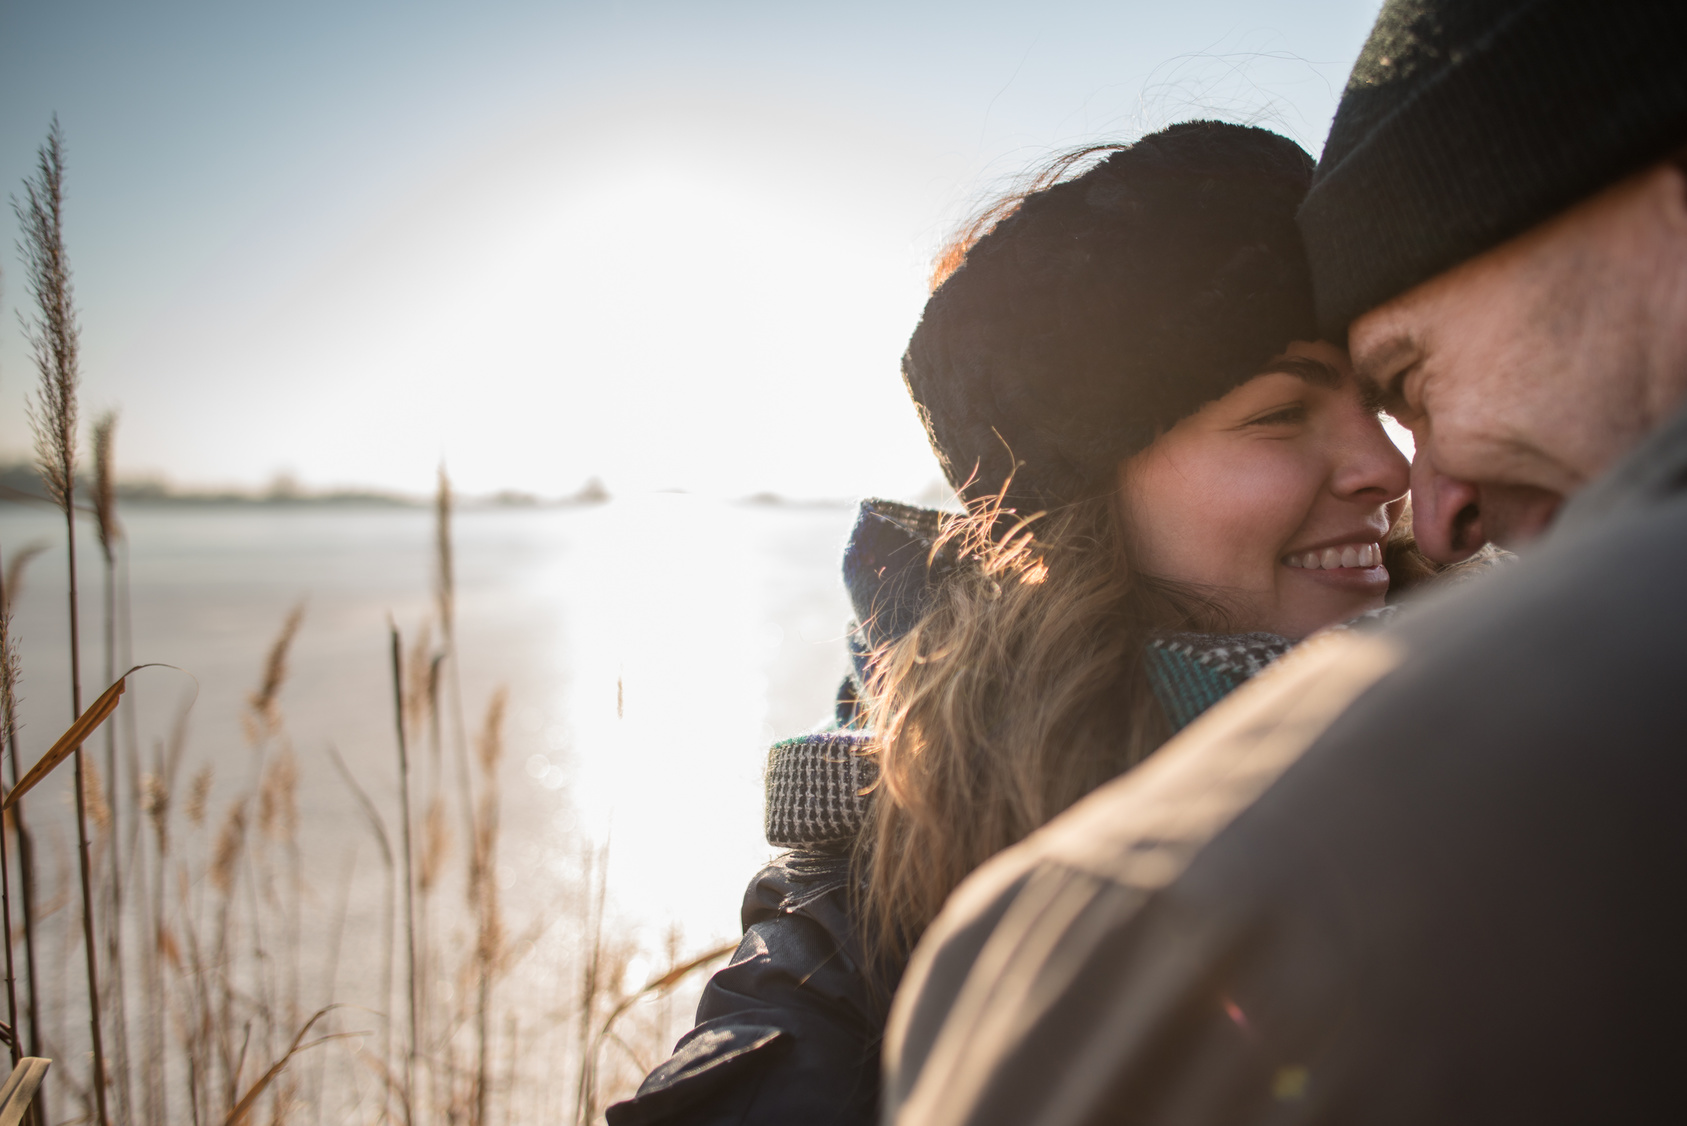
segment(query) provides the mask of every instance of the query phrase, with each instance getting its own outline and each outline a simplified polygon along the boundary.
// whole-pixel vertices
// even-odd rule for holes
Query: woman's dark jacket
[[[932,548],[945,514],[884,501],[865,501],[844,558],[844,576],[856,617],[849,636],[852,666],[827,729],[774,745],[768,761],[766,823],[769,843],[789,849],[756,875],[740,909],[744,936],[732,960],[704,988],[694,1028],[678,1041],[674,1055],[646,1078],[635,1097],[608,1108],[608,1125],[777,1126],[864,1126],[877,1120],[880,1085],[879,1051],[893,980],[876,979],[864,961],[849,893],[849,855],[870,801],[860,793],[874,780],[873,762],[856,754],[867,746],[858,702],[871,650],[904,634],[919,619],[932,588],[956,562]],[[1220,639],[1179,634],[1153,643],[1149,668],[1152,687],[1176,730],[1286,650],[1289,643],[1272,635],[1252,634]]]

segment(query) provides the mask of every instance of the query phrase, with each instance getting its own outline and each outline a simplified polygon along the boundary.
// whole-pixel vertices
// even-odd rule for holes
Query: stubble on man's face
[[[1376,389],[1385,407],[1413,431],[1419,462],[1414,468],[1415,507],[1441,525],[1426,538],[1468,554],[1484,539],[1507,545],[1525,542],[1546,528],[1563,499],[1606,469],[1678,407],[1687,389],[1687,179],[1671,164],[1631,177],[1538,227],[1438,276],[1355,320],[1348,336],[1357,375]],[[1440,503],[1422,493],[1431,481],[1439,484]]]

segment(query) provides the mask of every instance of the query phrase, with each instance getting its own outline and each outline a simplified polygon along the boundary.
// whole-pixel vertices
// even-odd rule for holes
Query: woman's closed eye
[[[1255,416],[1246,421],[1243,426],[1248,427],[1290,425],[1304,422],[1307,417],[1307,409],[1304,403],[1298,402],[1279,406]]]

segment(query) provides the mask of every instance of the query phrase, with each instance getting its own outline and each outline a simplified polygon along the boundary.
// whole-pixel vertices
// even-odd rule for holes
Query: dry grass
[[[14,720],[20,669],[8,611],[39,544],[16,550],[0,573],[0,732],[11,755],[10,789],[19,790],[21,763],[74,755],[77,840],[68,846],[48,817],[44,853],[27,827],[25,801],[11,805],[0,834],[0,928],[7,934],[6,1017],[31,1054],[58,1058],[33,1110],[44,1124],[50,1099],[61,1120],[108,1122],[108,1093],[123,1124],[443,1123],[484,1126],[569,1120],[588,1126],[664,1054],[676,1029],[667,997],[726,950],[685,957],[677,929],[653,952],[617,924],[607,885],[608,845],[580,841],[563,889],[542,894],[508,883],[501,786],[509,696],[501,687],[485,695],[472,739],[462,689],[451,481],[441,466],[434,510],[432,617],[413,628],[408,650],[395,623],[389,632],[394,746],[361,748],[360,764],[397,761],[384,778],[360,780],[336,749],[325,748],[348,811],[338,873],[306,869],[300,838],[300,796],[311,759],[292,745],[285,704],[293,648],[306,623],[302,603],[284,616],[241,709],[246,748],[192,749],[187,698],[169,731],[151,734],[145,763],[133,711],[117,712],[120,689],[82,709],[75,553],[77,516],[92,515],[104,564],[104,682],[128,661],[126,554],[115,494],[115,415],[102,416],[92,430],[93,477],[87,503],[77,502],[79,329],[63,235],[64,141],[55,121],[16,209],[34,316],[24,325],[41,380],[29,407],[41,475],[66,520],[73,729],[54,746],[20,736]],[[372,845],[380,864],[378,903],[355,903],[358,849]],[[624,981],[635,956],[669,967],[629,992]],[[81,744],[103,722],[104,767],[83,759]],[[67,990],[79,932],[88,990]],[[78,856],[81,912],[71,912],[70,848]],[[10,917],[14,871],[23,924],[14,935]],[[21,938],[26,972],[15,982],[11,953]],[[353,908],[379,926],[348,925]],[[101,988],[99,941],[109,975]]]

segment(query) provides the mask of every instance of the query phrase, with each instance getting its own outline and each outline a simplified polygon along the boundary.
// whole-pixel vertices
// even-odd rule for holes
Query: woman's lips
[[[1377,542],[1355,541],[1292,553],[1282,558],[1283,565],[1307,581],[1370,598],[1386,592],[1391,582],[1389,571],[1382,565],[1383,553]]]
[[[1360,570],[1378,567],[1382,564],[1382,550],[1376,542],[1355,542],[1301,552],[1292,553],[1284,557],[1283,561],[1286,566],[1297,569],[1330,571],[1339,570]]]

